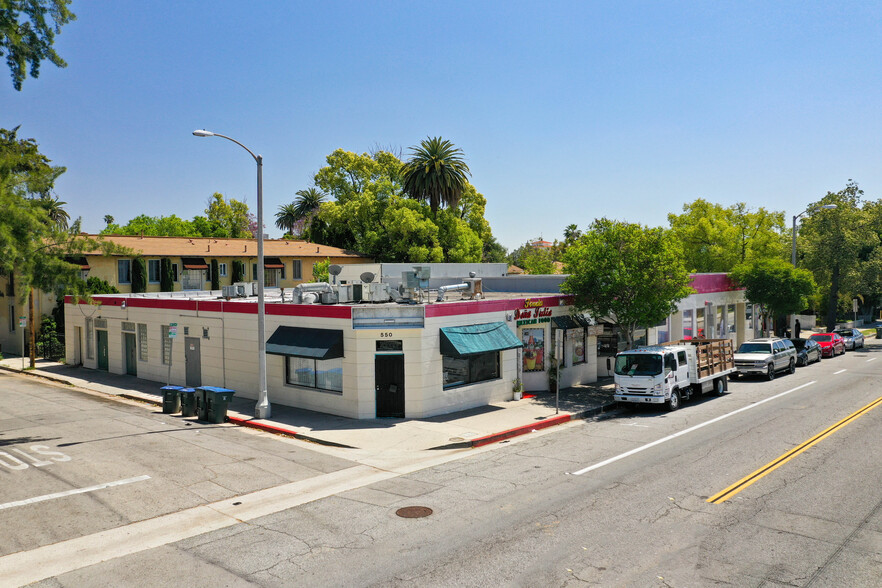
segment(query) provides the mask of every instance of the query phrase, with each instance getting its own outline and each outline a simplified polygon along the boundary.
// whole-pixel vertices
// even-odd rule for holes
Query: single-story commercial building
[[[395,289],[382,282],[353,285],[308,284],[292,289],[266,288],[267,385],[270,402],[354,418],[400,417],[423,418],[512,399],[518,381],[526,391],[547,391],[554,356],[563,357],[559,375],[561,387],[597,380],[596,352],[598,327],[573,312],[570,297],[560,294],[483,293],[480,278],[434,288],[416,274],[413,281]],[[241,396],[257,399],[258,386],[257,297],[224,298],[221,291],[95,295],[93,304],[65,299],[67,362],[156,381],[188,386],[211,385],[234,389]]]

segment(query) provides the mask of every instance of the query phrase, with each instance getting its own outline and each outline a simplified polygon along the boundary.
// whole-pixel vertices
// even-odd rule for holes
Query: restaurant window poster
[[[544,371],[545,329],[541,328],[537,329],[532,328],[530,329],[522,329],[523,357],[523,368],[524,372]]]

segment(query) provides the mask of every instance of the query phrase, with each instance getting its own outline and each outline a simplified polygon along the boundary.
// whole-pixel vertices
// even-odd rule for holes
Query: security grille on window
[[[86,338],[86,355],[88,359],[94,359],[94,354],[93,348],[94,330],[93,319],[87,317],[85,322]]]
[[[99,318],[98,318],[94,320],[94,322],[95,328],[100,329],[107,329],[107,319]]]
[[[162,352],[163,350],[162,359],[162,365],[170,365],[171,359],[172,340],[169,336],[169,325],[162,325],[161,328]]]
[[[135,323],[131,322],[122,322],[121,329],[124,332],[135,332]]]
[[[148,361],[148,349],[147,326],[146,324],[137,324],[138,333],[139,359],[142,361]]]

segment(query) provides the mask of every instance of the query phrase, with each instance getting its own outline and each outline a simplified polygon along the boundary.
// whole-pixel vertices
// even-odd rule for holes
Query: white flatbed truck
[[[619,352],[616,356],[614,372],[615,389],[614,398],[617,402],[647,404],[664,404],[672,411],[680,407],[681,402],[687,400],[694,394],[701,394],[713,391],[716,395],[722,395],[728,388],[727,376],[736,372],[733,347],[731,339],[682,339],[658,345],[642,347],[632,350]]]

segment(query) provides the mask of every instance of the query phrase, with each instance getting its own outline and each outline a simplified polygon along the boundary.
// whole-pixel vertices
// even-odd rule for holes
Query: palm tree
[[[51,196],[45,195],[38,199],[37,202],[45,211],[50,222],[58,227],[62,229],[67,229],[70,218],[69,214],[62,208],[67,203]]]
[[[320,207],[321,203],[325,201],[326,195],[315,187],[311,187],[296,192],[297,197],[295,200],[295,210],[299,220],[304,219]]]
[[[457,205],[467,181],[466,175],[472,175],[462,156],[463,152],[451,142],[440,137],[434,137],[421,141],[420,145],[411,147],[412,157],[403,167],[403,191],[411,198],[422,201],[428,201],[434,213],[441,205],[452,207]]]
[[[104,216],[104,221],[106,224],[108,226],[114,223],[115,219],[112,215],[108,214]]]
[[[278,211],[275,215],[276,220],[275,223],[276,227],[286,232],[286,234],[290,234],[294,232],[294,227],[298,220],[296,210],[296,205],[292,201],[292,203],[280,206]]]

